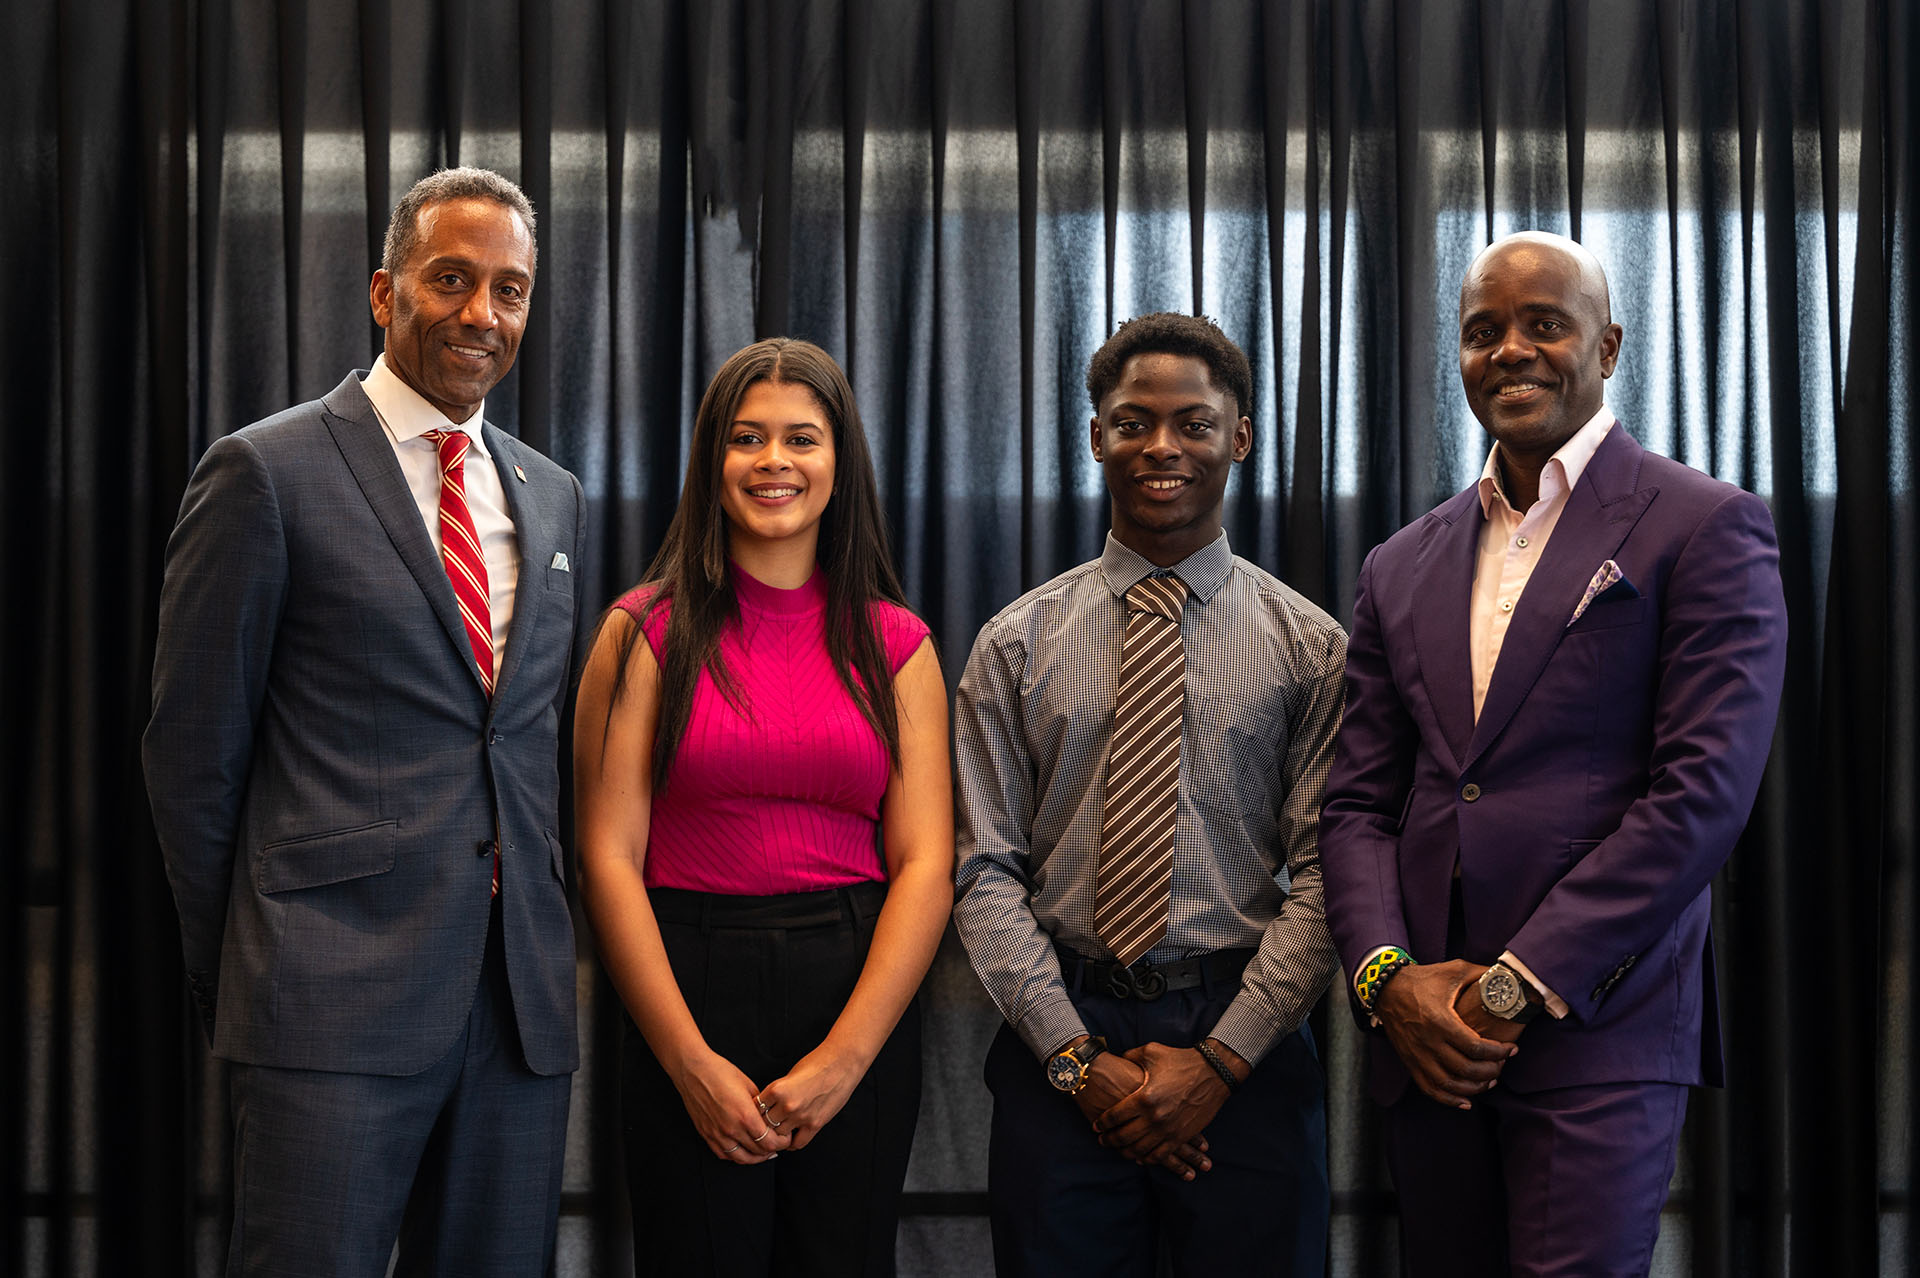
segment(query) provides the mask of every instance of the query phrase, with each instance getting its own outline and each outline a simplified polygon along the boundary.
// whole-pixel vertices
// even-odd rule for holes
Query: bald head
[[[1461,303],[1463,316],[1468,298],[1477,283],[1489,275],[1510,269],[1512,264],[1533,255],[1557,255],[1570,261],[1575,270],[1580,298],[1592,307],[1601,325],[1611,323],[1610,292],[1604,269],[1599,261],[1585,246],[1570,238],[1549,232],[1530,230],[1514,233],[1492,243],[1478,253],[1469,267],[1463,282]]]

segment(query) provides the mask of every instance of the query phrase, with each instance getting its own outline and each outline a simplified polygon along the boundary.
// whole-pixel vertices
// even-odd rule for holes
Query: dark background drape
[[[435,166],[477,162],[521,180],[541,212],[541,270],[527,339],[487,413],[580,474],[591,502],[598,593],[609,598],[639,575],[672,512],[697,393],[724,355],[759,334],[805,335],[845,360],[869,425],[904,581],[957,676],[979,624],[1023,589],[1098,552],[1106,505],[1086,444],[1085,359],[1117,320],[1148,309],[1204,310],[1247,348],[1256,371],[1256,446],[1228,493],[1232,545],[1344,618],[1363,553],[1476,474],[1487,443],[1463,406],[1448,335],[1462,270],[1490,236],[1533,225],[1579,235],[1608,263],[1627,344],[1608,402],[1644,443],[1762,493],[1775,510],[1792,630],[1787,690],[1762,799],[1715,900],[1732,1086],[1696,1096],[1656,1267],[1661,1274],[1911,1273],[1914,1146],[1915,773],[1915,16],[1909,0],[794,0],[4,1],[0,153],[6,371],[0,565],[1,1271],[26,1275],[214,1273],[224,1261],[227,1159],[222,1078],[196,1031],[138,766],[163,548],[189,468],[211,439],[329,387],[378,348],[365,294],[392,199]],[[985,1273],[983,1050],[995,1017],[951,944],[928,982],[928,1086],[900,1251],[907,1274]],[[562,1227],[562,1273],[618,1273],[627,1254],[611,1070],[617,1009],[582,944],[583,1036]],[[1357,1077],[1358,1035],[1325,1007],[1336,1274],[1394,1273],[1393,1200]]]

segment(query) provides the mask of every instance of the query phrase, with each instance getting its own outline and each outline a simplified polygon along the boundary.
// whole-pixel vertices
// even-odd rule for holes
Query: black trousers
[[[1271,1274],[1318,1278],[1325,1266],[1329,1205],[1323,1075],[1305,1025],[1273,1047],[1205,1129],[1213,1167],[1189,1184],[1160,1168],[1141,1168],[1099,1144],[1074,1101],[1046,1083],[1042,1064],[1009,1027],[1003,1025],[988,1054],[984,1076],[994,1098],[989,1157],[989,1187],[996,1269],[1001,1278],[1056,1278],[1064,1274],[1097,1274],[1104,1278],[1150,1278],[1164,1250],[1178,1275]],[[1088,1029],[1119,1051],[1148,1042],[1188,1046],[1208,1034],[1237,991],[1238,981],[1174,992],[1148,1003],[1088,990],[1073,991],[1073,1001]]]
[[[751,1167],[720,1160],[702,1142],[672,1082],[629,1020],[623,1052],[623,1117],[637,1275],[822,1276],[893,1275],[899,1202],[919,1106],[921,1062],[919,1008],[912,1004],[841,1112],[803,1149]],[[886,888],[879,883],[832,891],[772,897],[739,897],[668,890],[650,892],[676,982],[708,1044],[763,1088],[821,1043],[845,1004],[864,965]]]

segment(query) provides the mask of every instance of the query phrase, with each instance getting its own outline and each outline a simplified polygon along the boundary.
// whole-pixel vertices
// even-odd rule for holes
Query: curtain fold
[[[26,1275],[220,1272],[230,1178],[223,1070],[208,1056],[182,982],[175,920],[138,772],[163,553],[190,467],[213,439],[332,386],[379,349],[366,298],[392,200],[434,167],[482,163],[520,180],[540,212],[540,277],[518,361],[486,412],[581,476],[592,514],[591,588],[608,600],[644,572],[676,504],[694,407],[712,369],[756,335],[808,336],[844,359],[869,430],[902,578],[956,680],[980,624],[1026,589],[1099,552],[1108,507],[1088,446],[1085,360],[1117,321],[1153,308],[1213,314],[1253,360],[1255,447],[1228,490],[1232,545],[1344,619],[1363,555],[1477,474],[1488,444],[1463,403],[1450,336],[1462,271],[1489,238],[1531,225],[1578,235],[1607,263],[1626,342],[1608,404],[1647,445],[1761,493],[1775,512],[1791,626],[1787,691],[1755,817],[1716,889],[1715,930],[1731,1085],[1695,1096],[1655,1272],[1723,1275],[1909,1272],[1915,1136],[1916,711],[1920,709],[1920,526],[1915,523],[1915,13],[1903,0],[987,0],[359,0],[351,6],[214,0],[9,5],[10,65],[0,83],[0,221],[18,301],[0,319],[12,360],[1,572],[0,1009],[1,1271]],[[927,1088],[901,1240],[903,1274],[986,1272],[984,1051],[997,1017],[950,940],[926,986]],[[622,1273],[630,1262],[615,1090],[620,1011],[581,930],[582,1036],[562,1219],[562,1274]],[[1314,1015],[1328,1076],[1335,1274],[1397,1273],[1394,1204],[1350,1021],[1337,1002]]]

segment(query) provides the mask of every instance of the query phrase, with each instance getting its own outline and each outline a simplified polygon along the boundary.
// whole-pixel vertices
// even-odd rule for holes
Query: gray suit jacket
[[[514,1009],[529,1067],[545,1075],[576,1069],[575,956],[559,831],[559,726],[579,654],[585,507],[580,485],[569,472],[489,424],[482,428],[504,486],[522,557],[515,605],[495,698],[485,697],[449,581],[357,372],[329,393],[215,442],[196,469],[168,547],[145,764],[153,814],[179,913],[188,974],[219,1056],[251,1064],[379,1074],[415,1073],[441,1058],[464,1023],[479,980],[489,916],[492,840],[499,839],[505,953]]]

